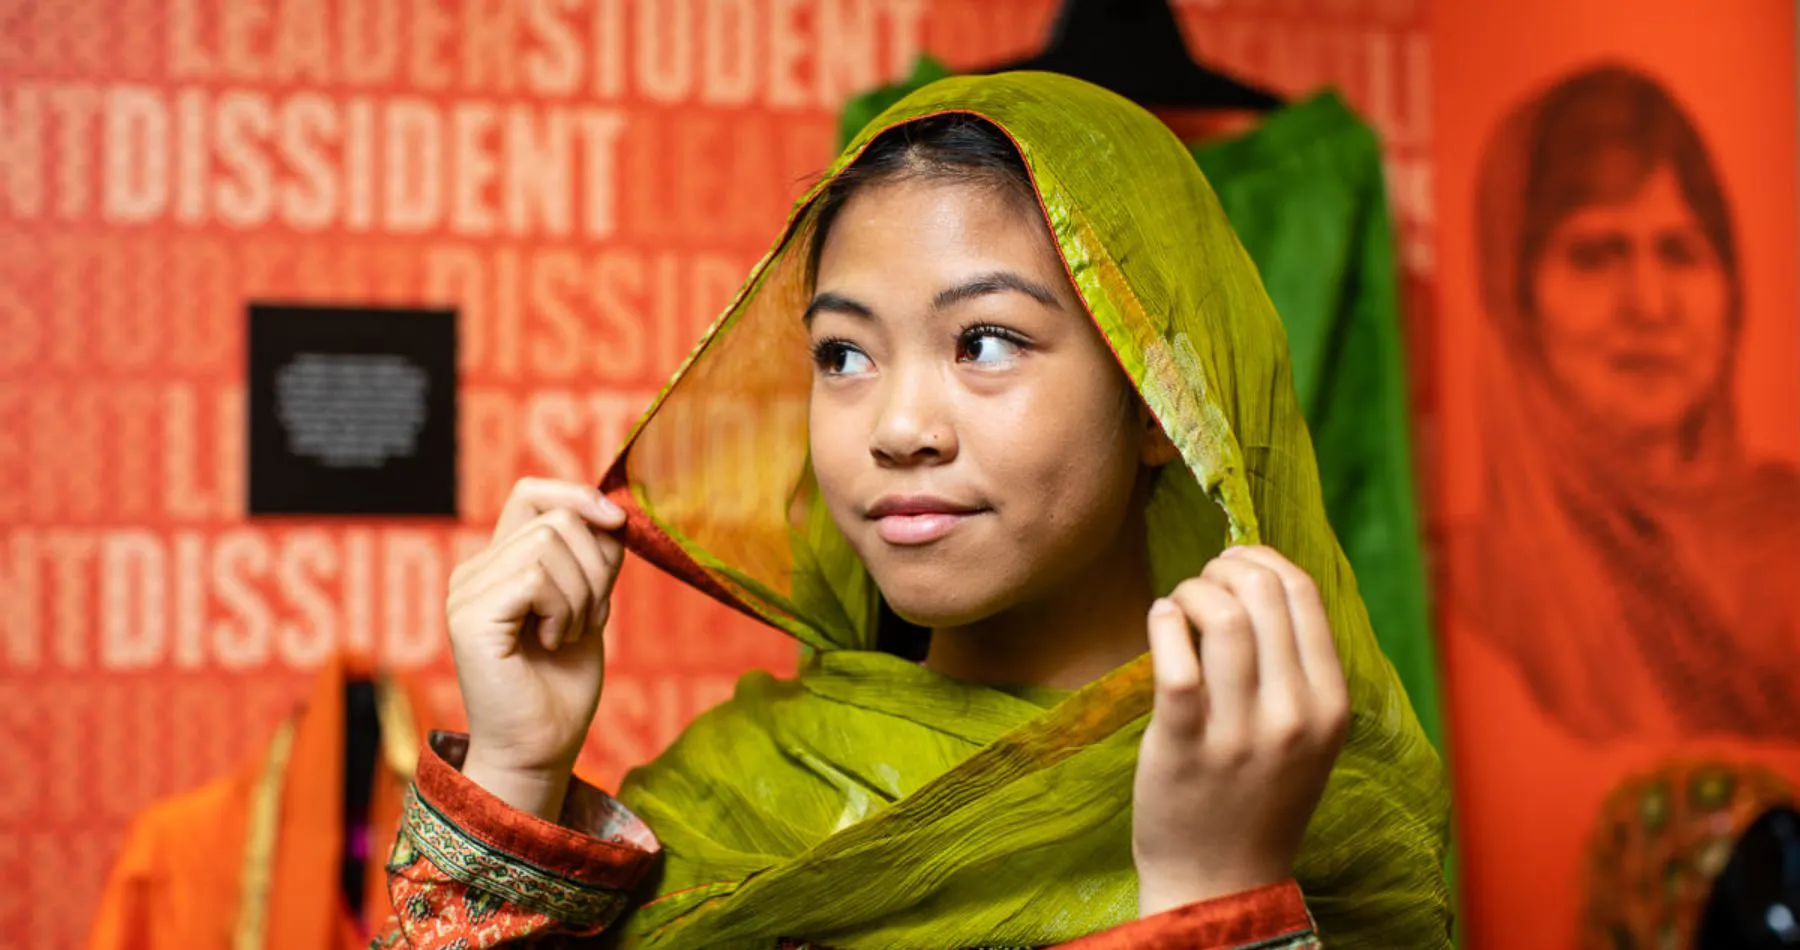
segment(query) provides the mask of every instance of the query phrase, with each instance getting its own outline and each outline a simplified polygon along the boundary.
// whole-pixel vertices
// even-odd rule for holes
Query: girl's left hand
[[[1346,735],[1350,718],[1346,683],[1322,600],[1310,576],[1267,546],[1231,548],[1153,607],[1148,622],[1156,685],[1153,713],[1142,744],[1134,788],[1134,858],[1140,881],[1140,914],[1147,916],[1179,906],[1283,881],[1289,877],[1303,836]]]

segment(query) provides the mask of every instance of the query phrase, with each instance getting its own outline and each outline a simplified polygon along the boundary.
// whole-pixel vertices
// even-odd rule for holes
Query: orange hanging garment
[[[341,950],[368,945],[365,926],[380,926],[390,916],[384,866],[426,729],[415,688],[374,671],[359,659],[339,658],[321,670],[304,705],[283,722],[267,746],[237,769],[202,787],[152,806],[136,819],[110,876],[88,941],[88,950]],[[345,686],[353,678],[374,679],[382,742],[369,802],[366,881],[359,920],[342,896],[341,864],[346,842],[343,801],[346,742]]]

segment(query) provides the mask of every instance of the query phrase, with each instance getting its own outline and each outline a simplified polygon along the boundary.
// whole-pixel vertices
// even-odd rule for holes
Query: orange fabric
[[[466,778],[458,771],[467,740],[457,734],[434,735],[430,750],[421,755],[415,786],[418,797],[451,819],[459,831],[490,849],[499,851],[534,866],[594,886],[629,892],[650,870],[661,848],[651,830],[610,797],[577,776],[572,783],[558,824],[512,808]]]
[[[430,950],[456,948],[467,950],[520,943],[546,936],[585,937],[603,932],[631,902],[630,894],[653,867],[661,846],[648,828],[618,802],[577,776],[569,789],[558,824],[512,808],[460,774],[459,768],[468,747],[465,735],[438,732],[422,755],[402,830],[390,861],[388,884],[396,916],[375,946]],[[495,855],[507,866],[507,874],[496,867]]]
[[[728,591],[703,569],[671,538],[655,522],[633,494],[625,466],[616,463],[603,479],[600,489],[608,499],[620,507],[626,514],[626,522],[619,534],[626,548],[670,576],[745,615],[763,624],[767,621]]]
[[[238,769],[198,789],[152,806],[136,820],[110,875],[88,941],[88,950],[231,950],[238,913],[249,810],[266,755],[261,748]],[[340,899],[341,818],[345,682],[349,677],[370,675],[368,664],[345,657],[322,669],[299,715],[292,756],[283,780],[280,826],[269,897],[265,950],[345,950],[366,943]],[[371,844],[364,901],[365,919],[377,925],[388,917],[385,860],[401,815],[407,780],[380,768],[370,804]],[[412,685],[400,682],[424,740],[427,708]]]

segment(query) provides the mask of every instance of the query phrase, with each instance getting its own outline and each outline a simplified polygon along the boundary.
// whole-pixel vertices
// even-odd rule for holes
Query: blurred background
[[[1068,53],[1073,2],[1002,0],[0,0],[0,881],[0,942],[27,950],[86,946],[107,900],[104,947],[136,947],[162,908],[149,885],[187,829],[235,823],[214,861],[232,894],[280,830],[255,831],[257,788],[298,790],[298,768],[320,756],[315,793],[370,809],[375,748],[403,775],[405,732],[460,724],[442,612],[449,571],[480,546],[517,477],[599,480],[642,411],[778,233],[789,207],[893,84],[1053,56],[1060,69],[1111,71],[1176,30],[1195,64],[1262,98],[1134,90],[1198,149],[1266,137],[1251,166],[1361,143],[1291,131],[1333,89],[1380,145],[1358,192],[1234,192],[1265,238],[1301,249],[1257,257],[1314,379],[1307,410],[1321,438],[1334,522],[1354,522],[1376,625],[1455,775],[1463,945],[1480,948],[1686,946],[1742,832],[1800,777],[1800,318],[1797,314],[1796,14],[1790,1],[1190,0],[1112,3],[1121,31],[1105,65]],[[604,701],[581,768],[607,786],[658,751],[749,668],[794,669],[791,642],[634,563],[616,597]],[[365,858],[336,821],[316,845],[332,867]],[[1358,464],[1355,445],[1378,445],[1408,471]],[[1335,216],[1320,210],[1344,194],[1372,203]],[[345,869],[344,894],[379,882]]]

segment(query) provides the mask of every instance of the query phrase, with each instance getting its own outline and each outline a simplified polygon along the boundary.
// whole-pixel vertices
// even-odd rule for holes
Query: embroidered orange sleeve
[[[409,947],[413,950],[476,950],[561,937],[575,939],[599,934],[624,910],[634,887],[649,870],[661,847],[645,824],[613,798],[577,779],[571,784],[563,814],[555,825],[511,808],[462,776],[458,770],[467,746],[465,737],[439,732],[422,756],[387,870],[395,917],[374,948]]]
[[[1316,950],[1322,946],[1298,885],[1291,881],[1189,905],[1154,916],[1133,921],[1073,942],[1060,945],[1056,950]]]

